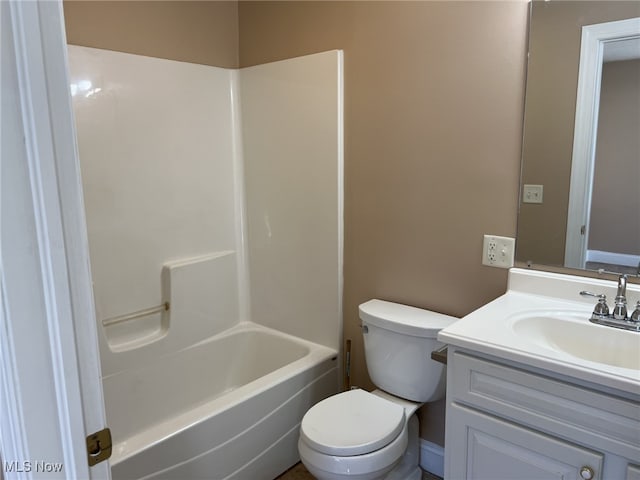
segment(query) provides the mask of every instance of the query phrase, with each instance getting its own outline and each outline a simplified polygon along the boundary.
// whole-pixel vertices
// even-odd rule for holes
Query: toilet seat
[[[344,392],[325,399],[314,406],[306,413],[302,421],[300,432],[301,440],[310,448],[321,454],[344,457],[368,454],[384,447],[393,442],[402,431],[406,424],[405,409],[400,405],[360,389]]]

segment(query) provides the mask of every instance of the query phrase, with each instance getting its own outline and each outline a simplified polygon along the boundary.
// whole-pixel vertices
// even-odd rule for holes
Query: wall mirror
[[[534,0],[531,4],[529,51],[526,92],[520,205],[518,223],[516,261],[552,269],[566,268],[639,275],[640,262],[640,2],[614,1],[552,1]]]

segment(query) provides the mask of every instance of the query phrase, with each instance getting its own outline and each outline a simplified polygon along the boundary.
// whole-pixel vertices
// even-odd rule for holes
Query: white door
[[[1,69],[0,176],[0,476],[9,479],[47,478],[52,479],[111,478],[107,461],[90,467],[85,437],[105,427],[105,421],[84,212],[67,75],[66,43],[61,1],[0,1]]]

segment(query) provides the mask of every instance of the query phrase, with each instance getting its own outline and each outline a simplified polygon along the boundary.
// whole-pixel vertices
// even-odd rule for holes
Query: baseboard
[[[424,439],[420,439],[420,467],[425,471],[442,478],[444,475],[444,448],[441,446]]]

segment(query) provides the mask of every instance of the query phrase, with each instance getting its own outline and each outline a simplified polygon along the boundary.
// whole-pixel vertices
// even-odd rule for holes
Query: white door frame
[[[606,43],[640,36],[640,17],[624,20],[604,23],[582,27],[581,46],[575,120],[570,190],[565,248],[564,267],[585,269],[589,232],[589,224],[594,170],[600,94],[603,60],[603,50]]]
[[[0,1],[2,82],[2,114],[0,128],[2,151],[0,170],[1,225],[0,262],[0,447],[2,476],[7,479],[110,478],[108,461],[89,468],[85,443],[86,436],[105,427],[105,421],[84,209],[67,71],[66,42],[61,1],[24,1]],[[42,469],[53,468],[62,463],[62,471],[46,473]]]

